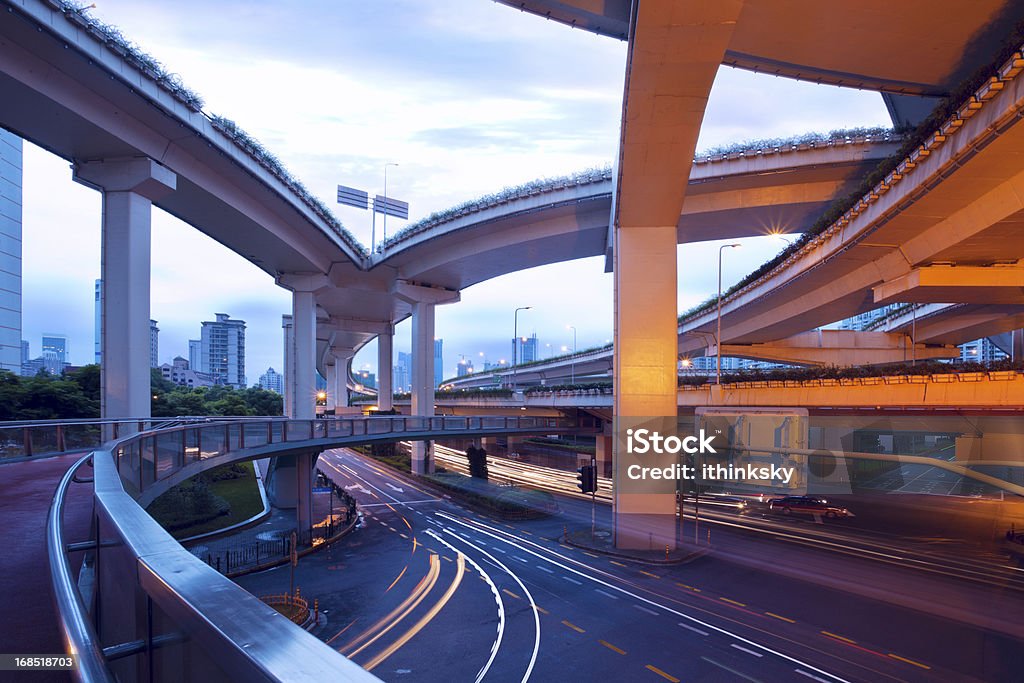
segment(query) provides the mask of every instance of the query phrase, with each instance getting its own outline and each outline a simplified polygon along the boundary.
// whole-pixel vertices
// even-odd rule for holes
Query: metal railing
[[[67,650],[80,658],[76,675],[80,681],[260,680],[308,681],[315,680],[373,681],[377,679],[283,617],[183,548],[139,504],[183,479],[228,462],[368,442],[509,433],[556,433],[581,430],[580,424],[570,419],[539,417],[417,417],[387,416],[304,420],[273,418],[192,422],[142,431],[104,445],[79,461],[63,478],[51,506],[47,529],[49,558],[60,625]],[[65,499],[76,473],[91,458],[94,471],[94,537],[90,542],[68,543],[64,535],[63,512]],[[87,552],[88,580],[74,581],[69,553]]]

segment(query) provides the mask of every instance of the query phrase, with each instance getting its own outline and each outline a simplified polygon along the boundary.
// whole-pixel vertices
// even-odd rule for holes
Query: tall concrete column
[[[337,360],[332,356],[328,356],[325,367],[326,375],[325,379],[327,385],[325,410],[330,411],[335,410],[338,405],[336,389],[337,379]]]
[[[294,359],[294,330],[293,317],[289,315],[282,315],[283,341],[283,368],[282,372],[284,377],[283,387],[284,391],[283,410],[283,415],[288,416],[294,415],[294,395],[291,378],[295,376]]]
[[[345,347],[338,347],[332,346],[329,351],[335,357],[335,372],[333,384],[329,382],[328,387],[329,392],[334,391],[337,408],[343,408],[348,407],[349,403],[349,389],[348,385],[349,371],[349,365],[354,355],[354,349]]]
[[[74,180],[103,191],[103,207],[101,238],[101,276],[103,281],[101,307],[101,414],[103,418],[147,417],[151,415],[150,331],[151,203],[176,190],[176,175],[150,158],[134,158],[75,164]]]
[[[411,414],[415,416],[433,417],[435,413],[434,403],[435,399],[434,370],[435,308],[433,303],[420,302],[413,304],[412,331],[412,381]],[[434,472],[434,463],[431,454],[431,442],[413,442],[412,457],[412,471],[417,474],[425,474]]]
[[[294,357],[295,373],[291,381],[294,394],[294,413],[290,416],[296,419],[311,419],[315,418],[316,382],[315,358],[316,354],[316,310],[314,294],[310,291],[294,290],[293,295]]]
[[[378,370],[377,374],[378,408],[382,411],[388,411],[392,409],[393,405],[392,369],[393,365],[393,328],[387,332],[378,335]]]
[[[439,287],[434,287],[398,281],[391,292],[412,306],[412,385],[411,416],[432,417],[434,413],[435,386],[434,381],[434,340],[435,336],[434,321],[435,305],[459,301],[459,292]],[[433,471],[430,442],[413,442],[411,470],[416,474],[426,474]]]
[[[712,4],[698,0],[645,0],[634,4],[628,50],[619,156],[616,171],[612,213],[615,298],[614,333],[615,496],[614,501],[615,544],[623,549],[676,547],[676,500],[673,480],[635,481],[627,476],[629,466],[658,467],[673,465],[676,457],[670,454],[637,456],[626,453],[626,429],[641,427],[671,433],[678,432],[676,385],[677,347],[676,253],[677,229],[695,147],[711,87],[743,6],[743,0],[721,0]]]

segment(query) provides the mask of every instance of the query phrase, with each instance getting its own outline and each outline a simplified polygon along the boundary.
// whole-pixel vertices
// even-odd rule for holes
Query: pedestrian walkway
[[[0,548],[4,549],[0,557],[0,639],[5,653],[40,654],[56,654],[64,652],[53,598],[47,553],[45,528],[48,510],[56,488],[62,476],[84,453],[78,453],[0,465]],[[87,539],[92,511],[92,486],[85,484],[73,484],[65,504],[66,540],[72,542]],[[26,674],[23,680],[69,680],[65,675],[52,672],[41,672],[37,674]],[[77,575],[80,557],[73,556],[73,569]],[[85,468],[79,472],[84,477],[91,476],[91,469]]]

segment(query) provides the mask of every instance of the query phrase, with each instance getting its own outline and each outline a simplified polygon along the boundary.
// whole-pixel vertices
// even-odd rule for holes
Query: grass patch
[[[186,481],[172,488],[153,501],[147,509],[148,513],[176,538],[180,539],[221,529],[246,520],[262,511],[263,507],[252,463],[244,462],[220,467]]]
[[[553,496],[549,492],[517,487],[503,487],[478,479],[455,473],[447,472],[426,476],[426,480],[450,492],[455,496],[475,506],[497,514],[505,519],[527,519],[543,517],[557,512],[558,506]]]

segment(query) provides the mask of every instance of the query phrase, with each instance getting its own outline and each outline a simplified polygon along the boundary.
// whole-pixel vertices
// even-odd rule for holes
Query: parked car
[[[847,508],[829,503],[827,499],[817,496],[803,496],[787,496],[769,501],[769,510],[774,513],[786,515],[796,514],[811,515],[819,515],[829,518],[843,518],[854,516]]]

